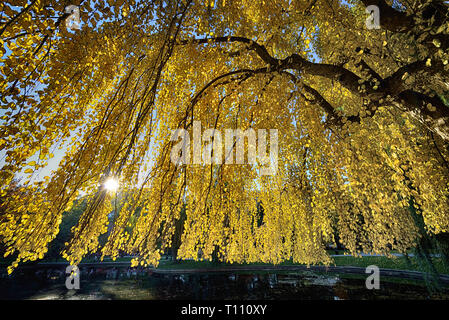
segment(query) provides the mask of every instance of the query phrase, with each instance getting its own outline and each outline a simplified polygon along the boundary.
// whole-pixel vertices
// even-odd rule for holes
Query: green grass
[[[375,265],[381,268],[401,270],[424,271],[421,267],[416,258],[410,258],[411,264],[408,263],[404,257],[393,257],[391,258],[383,256],[366,257],[340,256],[338,257],[333,257],[335,266],[348,266],[361,267],[365,268],[370,265]],[[158,267],[159,269],[193,269],[216,268],[225,268],[231,266],[245,266],[249,267],[254,266],[274,266],[273,264],[265,263],[250,263],[246,264],[230,263],[216,263],[209,261],[202,261],[184,260],[176,262],[170,260],[166,260],[162,258]],[[442,274],[449,274],[449,269],[443,263],[442,258],[433,258],[433,262],[438,272]],[[128,257],[121,257],[114,260],[117,262],[130,262],[132,258]],[[290,266],[299,265],[301,264],[296,264],[291,261],[285,261],[280,264],[282,266]],[[92,258],[86,258],[81,262],[86,263],[90,263],[101,262]],[[56,260],[45,260],[41,262],[67,262],[63,259],[58,259]],[[0,260],[0,265],[8,265],[10,261]],[[114,262],[111,258],[105,258],[102,262]]]
[[[363,257],[344,256],[340,257],[333,257],[335,266],[348,266],[361,267],[365,268],[370,265],[375,265],[380,268],[402,270],[423,271],[415,258],[410,258],[411,264],[408,263],[404,257],[396,257],[390,258],[382,256],[370,257]],[[225,263],[218,264],[210,261],[196,261],[188,260],[176,262],[162,260],[160,263],[158,268],[165,269],[190,269],[213,268],[232,266],[273,266],[272,264],[264,263],[235,264]],[[449,274],[449,270],[443,263],[442,259],[438,258],[433,258],[433,262],[438,272],[442,274]],[[296,264],[291,261],[285,261],[280,264],[282,266],[288,266],[299,265],[301,264]]]
[[[406,259],[403,257],[395,257],[391,258],[385,257],[362,257],[360,258],[349,256],[345,257],[334,257],[335,265],[340,266],[348,266],[363,267],[365,268],[370,265],[375,265],[380,268],[393,269],[404,270],[419,271],[423,271],[421,266],[416,258],[410,258],[411,263],[407,263]],[[444,264],[441,258],[433,258],[433,263],[437,271],[442,274],[449,274],[449,269]]]

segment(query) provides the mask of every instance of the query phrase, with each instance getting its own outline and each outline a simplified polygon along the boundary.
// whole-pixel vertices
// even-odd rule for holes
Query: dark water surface
[[[311,300],[369,299],[449,299],[449,292],[446,287],[441,293],[430,295],[424,283],[393,279],[380,279],[380,290],[368,290],[365,286],[365,280],[363,276],[331,274],[325,274],[309,271],[304,272],[290,272],[274,273],[270,272],[246,273],[230,273],[166,274],[149,272],[143,275],[134,275],[129,273],[107,274],[102,276],[81,274],[80,290],[68,290],[65,286],[65,275],[61,274],[50,275],[46,274],[20,275],[0,279],[0,299],[36,299],[40,300],[57,299],[78,299],[85,300],[108,299],[164,299],[168,299],[245,300],[259,299],[268,300]]]

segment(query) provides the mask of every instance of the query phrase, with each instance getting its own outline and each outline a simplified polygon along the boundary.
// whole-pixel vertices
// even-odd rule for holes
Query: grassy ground
[[[407,263],[405,257],[396,257],[392,258],[382,257],[362,257],[360,258],[349,256],[345,257],[334,257],[335,264],[338,266],[347,266],[366,267],[370,265],[375,265],[381,268],[395,269],[406,270],[419,271],[423,271],[423,267],[416,258],[410,258],[410,263]],[[433,263],[438,272],[442,274],[449,274],[449,269],[444,264],[441,258],[433,258]]]
[[[347,256],[341,256],[333,257],[335,266],[352,266],[365,268],[370,265],[375,265],[381,268],[417,271],[425,271],[416,258],[411,257],[410,259],[411,263],[408,263],[404,257],[397,257],[373,256],[369,257],[365,256],[361,257],[354,257],[349,255]],[[162,269],[189,269],[212,268],[221,268],[229,266],[268,266],[272,264],[258,263],[243,264],[217,263],[209,261],[198,261],[186,260],[175,262],[169,259],[162,258],[158,267]],[[433,262],[438,272],[442,274],[449,274],[449,269],[443,263],[442,258],[433,258]],[[115,260],[115,262],[131,262],[131,257],[120,257]],[[88,263],[101,262],[92,258],[86,258],[81,262]],[[0,259],[0,265],[9,265],[11,262],[4,259]],[[286,261],[280,264],[286,266],[297,265],[291,261]],[[45,260],[41,262],[66,262],[66,260],[60,259],[55,260]],[[111,258],[105,258],[103,262],[112,262]],[[335,253],[333,249],[329,254],[344,254],[342,252]]]
[[[370,265],[375,265],[381,268],[402,270],[423,271],[420,265],[416,259],[411,258],[411,264],[408,264],[404,257],[396,257],[390,258],[381,256],[377,257],[363,257],[344,256],[340,257],[333,257],[336,266],[348,266],[363,267],[365,268]],[[158,268],[167,269],[185,269],[208,268],[245,265],[249,266],[260,265],[272,265],[270,264],[259,263],[243,264],[237,264],[221,263],[219,264],[208,261],[185,261],[173,262],[169,260],[161,260]],[[449,269],[445,267],[441,259],[439,258],[434,258],[433,262],[438,272],[442,274],[449,274]],[[285,261],[279,265],[297,265],[290,261]]]

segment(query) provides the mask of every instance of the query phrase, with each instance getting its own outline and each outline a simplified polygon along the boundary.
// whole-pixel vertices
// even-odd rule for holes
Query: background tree
[[[63,250],[66,243],[70,240],[71,236],[71,229],[76,226],[77,222],[85,209],[86,205],[86,201],[80,198],[73,206],[70,211],[63,214],[63,218],[60,225],[59,231],[55,239],[49,244],[48,251],[45,256],[45,260],[56,260],[61,257],[61,253]]]

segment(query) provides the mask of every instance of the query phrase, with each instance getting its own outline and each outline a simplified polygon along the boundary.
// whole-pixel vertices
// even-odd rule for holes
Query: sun
[[[118,187],[119,187],[119,183],[117,179],[112,177],[109,177],[104,183],[104,188],[109,191],[113,192],[117,191]]]

